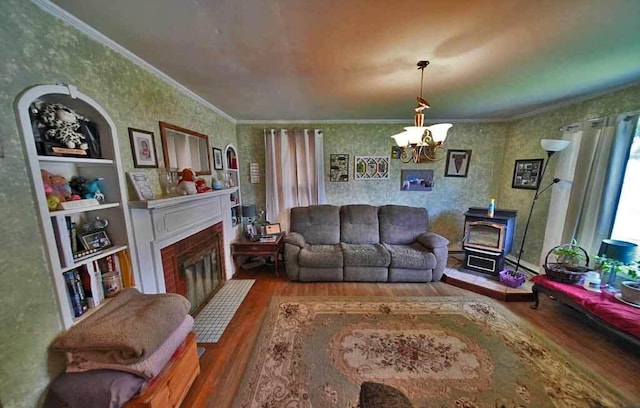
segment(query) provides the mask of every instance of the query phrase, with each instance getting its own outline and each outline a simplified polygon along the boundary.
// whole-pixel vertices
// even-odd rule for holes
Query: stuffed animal
[[[42,169],[41,174],[47,200],[49,210],[54,210],[58,209],[61,203],[67,201],[72,201],[81,199],[78,195],[72,194],[72,190],[66,180],[63,176],[53,174],[47,171]]]
[[[81,176],[74,176],[69,183],[73,192],[85,199],[92,199],[94,198],[100,202],[104,201],[104,195],[101,190],[99,182],[105,179],[101,177],[89,180]]]
[[[179,192],[183,195],[193,195],[197,193],[195,181],[195,173],[192,169],[186,168],[181,171],[180,175],[180,179],[177,188]]]
[[[94,198],[100,202],[104,201],[104,195],[101,191],[100,187],[99,182],[105,178],[99,177],[101,178],[96,178],[92,180],[87,181],[83,184],[84,198],[87,199]]]
[[[80,128],[78,117],[72,110],[61,104],[45,104],[40,111],[40,116],[41,120],[48,128],[45,134],[46,138],[55,140],[70,149],[88,150],[88,145],[85,140],[85,136],[81,133],[76,131]]]
[[[195,184],[197,193],[202,193],[207,192],[212,190],[212,188],[208,186],[207,187],[206,180],[202,178],[198,178],[195,180]]]

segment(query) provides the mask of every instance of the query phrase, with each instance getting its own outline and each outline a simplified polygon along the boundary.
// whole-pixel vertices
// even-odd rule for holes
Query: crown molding
[[[257,125],[280,124],[352,124],[375,125],[387,124],[412,125],[414,121],[406,119],[351,119],[329,120],[249,120],[244,120],[238,119],[235,124],[242,125]],[[430,125],[438,123],[485,123],[508,122],[509,119],[502,118],[480,119],[429,119],[425,121]]]
[[[237,120],[226,113],[157,68],[92,27],[48,0],[30,0],[37,6],[45,12],[61,20],[75,28],[93,40],[111,49],[133,63],[155,75],[187,96],[204,105],[216,113],[236,125]]]
[[[537,109],[513,116],[508,118],[509,122],[515,121],[551,111],[599,97],[611,93],[635,86],[640,84],[640,81],[633,81],[626,84],[600,91],[568,99],[555,103],[547,105],[541,108]]]

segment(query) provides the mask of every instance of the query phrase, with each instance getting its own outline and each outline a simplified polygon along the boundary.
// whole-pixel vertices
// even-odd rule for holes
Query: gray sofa
[[[428,231],[429,224],[427,212],[424,208],[392,205],[378,207],[367,205],[347,205],[340,207],[329,205],[314,206],[292,208],[290,216],[290,231],[285,238],[284,252],[288,279],[294,281],[359,281],[382,282],[427,282],[441,280],[448,256],[448,239]]]

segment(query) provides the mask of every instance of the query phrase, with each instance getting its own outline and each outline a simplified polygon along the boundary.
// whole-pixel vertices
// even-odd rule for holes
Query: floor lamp
[[[541,173],[539,177],[540,182],[536,185],[535,194],[530,209],[525,227],[516,265],[515,272],[517,272],[520,266],[521,257],[523,252],[526,238],[534,207],[538,198],[546,191],[555,184],[559,182],[560,178],[554,178],[550,184],[541,190],[540,185],[542,181],[551,157],[555,153],[564,149],[569,145],[570,141],[566,140],[550,139],[543,139],[539,142],[547,154],[547,158],[544,163]]]

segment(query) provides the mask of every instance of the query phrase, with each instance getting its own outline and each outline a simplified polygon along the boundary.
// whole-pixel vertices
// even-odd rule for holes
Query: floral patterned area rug
[[[532,328],[498,303],[486,298],[461,297],[382,298],[308,297],[275,297],[272,302],[234,405],[238,407],[357,407],[360,384],[367,380],[398,387],[418,407],[623,407],[631,404],[600,379],[571,362],[568,356]]]

